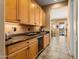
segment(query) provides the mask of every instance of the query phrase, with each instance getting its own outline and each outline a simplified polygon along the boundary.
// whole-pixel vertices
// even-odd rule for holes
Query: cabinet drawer
[[[8,46],[7,49],[8,52],[6,53],[10,54],[22,48],[27,46],[27,44],[28,46],[27,41],[22,41],[24,42],[21,42]]]
[[[38,41],[37,38],[34,38],[27,41],[29,42],[27,43],[32,44]]]

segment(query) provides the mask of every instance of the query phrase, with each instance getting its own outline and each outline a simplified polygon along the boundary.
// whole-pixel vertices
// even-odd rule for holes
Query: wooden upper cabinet
[[[46,15],[44,10],[42,10],[42,26],[45,26],[46,25],[46,21],[45,17]]]
[[[29,0],[29,21],[30,25],[35,25],[35,5],[33,0]]]
[[[18,11],[18,20],[20,20],[20,23],[23,24],[29,24],[29,0],[19,0],[18,3],[19,4]]]
[[[36,25],[40,25],[40,9],[38,4],[36,2],[35,7],[35,23]]]
[[[18,21],[17,20],[17,0],[6,0],[5,5],[5,21],[14,22]]]
[[[5,9],[6,7],[5,12],[5,21],[16,22],[20,22],[18,23],[29,25],[33,25],[44,26],[45,24],[45,13],[39,5],[33,0],[6,0],[6,2],[5,7],[6,5]]]
[[[44,25],[43,24],[42,19],[43,21],[43,17],[42,10],[40,7],[40,26]]]
[[[45,26],[45,14],[44,10],[40,7],[40,26]]]

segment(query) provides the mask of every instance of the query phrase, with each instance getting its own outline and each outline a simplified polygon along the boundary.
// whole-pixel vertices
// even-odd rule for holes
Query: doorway
[[[51,38],[53,39],[50,39],[54,42],[51,44],[55,45],[57,42],[57,45],[61,45],[59,46],[65,49],[66,49],[67,45],[67,41],[66,43],[67,37],[67,32],[66,34],[67,30],[67,10],[68,6],[67,8],[68,5],[63,5],[65,6],[53,7],[53,5],[50,9],[50,24]],[[55,40],[55,38],[56,38],[56,39]]]
[[[67,33],[66,35],[67,31],[66,29],[67,29],[66,25],[67,27],[67,19],[65,18],[61,18],[63,19],[55,19],[50,21],[51,23],[50,22],[51,26],[51,39],[52,37],[51,41],[53,41],[52,44],[52,46],[61,45],[58,47],[65,49],[67,48],[66,44],[67,46],[66,41]]]

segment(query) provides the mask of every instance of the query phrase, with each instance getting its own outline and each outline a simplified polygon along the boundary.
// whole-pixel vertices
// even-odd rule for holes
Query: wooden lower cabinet
[[[38,51],[38,45],[37,40],[35,41],[34,42],[30,44],[29,49],[29,59],[35,59],[37,55]]]
[[[47,34],[45,35],[44,36],[43,42],[43,46],[45,49],[50,42],[50,36],[51,35]]]
[[[47,46],[50,42],[50,38],[49,34],[46,35],[47,41]]]
[[[43,42],[44,43],[43,45],[44,49],[47,45],[47,39],[48,38],[44,37]]]
[[[8,59],[28,59],[28,47],[26,47],[24,48],[19,50],[9,55],[8,54]]]
[[[6,47],[7,48],[7,55],[8,56],[7,59],[35,59],[37,55],[38,52],[38,41],[37,38],[34,38],[23,42],[21,42],[11,45],[10,47],[8,46],[8,47]],[[14,47],[14,48],[12,48],[12,51],[10,47],[12,46],[12,47]],[[20,45],[18,44],[21,43]],[[18,46],[20,47],[18,48]],[[21,46],[21,49],[20,46]],[[25,45],[26,45],[26,46]],[[10,48],[10,49],[9,48]],[[10,51],[10,52],[9,52]]]

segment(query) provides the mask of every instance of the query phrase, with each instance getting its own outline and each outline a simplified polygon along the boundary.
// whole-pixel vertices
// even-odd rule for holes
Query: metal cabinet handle
[[[28,41],[27,43],[29,43]]]

